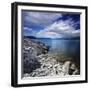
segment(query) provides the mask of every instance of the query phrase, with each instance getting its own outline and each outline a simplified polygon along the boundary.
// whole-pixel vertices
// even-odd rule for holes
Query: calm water
[[[64,53],[72,57],[76,60],[77,63],[80,63],[80,40],[79,39],[77,40],[69,40],[55,39],[36,39],[39,41],[49,46],[50,47],[50,51],[48,52],[53,53]]]

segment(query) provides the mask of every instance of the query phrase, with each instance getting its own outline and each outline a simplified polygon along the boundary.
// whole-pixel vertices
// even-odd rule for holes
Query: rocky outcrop
[[[23,46],[23,52],[24,52],[28,51],[30,55],[38,56],[36,55],[38,55],[47,53],[49,49],[49,47],[42,43],[38,41],[33,40],[28,38],[25,38],[23,42],[24,43]]]
[[[43,54],[47,53],[49,49],[49,47],[40,42],[36,41],[33,40],[28,38],[24,38],[23,45],[23,65],[24,69],[23,67],[23,73],[29,73],[34,72],[32,71],[38,68],[40,68],[41,65],[39,61],[38,60],[37,56]]]
[[[23,54],[24,58],[23,56],[24,67],[24,71],[23,74],[24,72],[23,76],[26,77],[35,77],[50,76],[60,76],[71,75],[75,75],[79,74],[79,70],[74,62],[72,62],[71,58],[68,58],[61,54],[62,55],[47,53],[49,49],[48,46],[47,46],[42,43],[28,39],[24,39],[23,53],[24,55]]]

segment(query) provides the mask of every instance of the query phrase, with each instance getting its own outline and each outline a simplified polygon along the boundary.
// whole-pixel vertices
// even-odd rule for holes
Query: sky
[[[26,36],[34,36],[38,38],[69,38],[80,37],[80,14],[76,13],[64,12],[65,13],[60,12],[56,13],[57,12],[41,12],[27,11],[23,10],[22,13],[22,23],[23,35]]]

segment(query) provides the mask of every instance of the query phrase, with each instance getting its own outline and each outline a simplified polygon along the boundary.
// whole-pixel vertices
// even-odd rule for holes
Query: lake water
[[[66,56],[66,54],[69,55],[71,58],[72,56],[74,60],[75,59],[77,63],[80,63],[80,40],[79,39],[73,40],[67,40],[63,39],[65,40],[61,39],[39,39],[41,38],[37,39],[38,41],[43,43],[50,47],[49,53],[65,53]]]

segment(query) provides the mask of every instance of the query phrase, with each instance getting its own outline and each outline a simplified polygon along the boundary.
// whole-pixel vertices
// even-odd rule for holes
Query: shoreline
[[[48,54],[49,50],[48,46],[45,46],[45,44],[39,42],[39,43],[33,41],[29,39],[26,39],[26,42],[24,42],[24,54],[26,51],[26,58],[24,58],[24,69],[28,72],[23,73],[23,77],[42,77],[49,76],[53,76],[60,75],[58,76],[64,75],[62,76],[71,75],[79,75],[80,73],[78,68],[76,64],[74,63],[76,62],[73,62],[72,58],[68,57],[63,54],[60,54],[62,55],[56,53],[56,54],[49,53]],[[27,50],[25,49],[28,48]],[[32,49],[32,54],[31,52]]]

